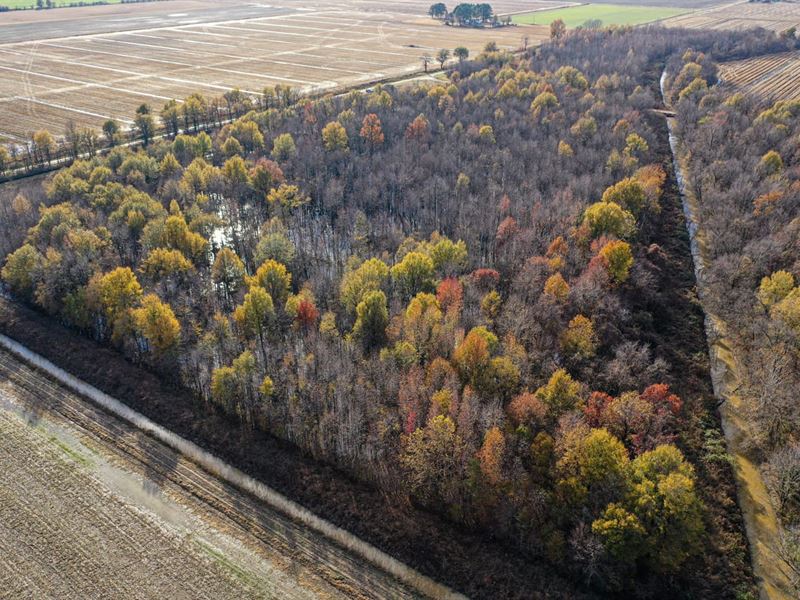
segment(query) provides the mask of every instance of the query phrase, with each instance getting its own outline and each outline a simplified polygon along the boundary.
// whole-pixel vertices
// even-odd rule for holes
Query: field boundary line
[[[323,519],[275,490],[256,480],[190,441],[157,424],[121,402],[69,373],[6,335],[0,334],[0,345],[18,358],[54,379],[68,389],[168,446],[212,474],[263,501],[273,509],[298,522],[396,578],[411,588],[432,598],[441,599],[466,599],[466,597],[424,575],[345,530]]]
[[[105,114],[97,113],[61,104],[49,102],[33,97],[26,97],[18,96],[10,99],[10,101],[17,100],[21,100],[25,102],[39,105],[84,115],[95,117],[102,119],[112,119],[112,116]],[[133,121],[122,119],[115,119],[127,125],[134,125]]]
[[[143,81],[152,77],[147,74],[137,75],[130,71],[131,76],[103,82],[90,82],[67,78],[29,69],[23,70],[18,68],[0,65],[0,69],[8,70],[13,72],[24,73],[27,78],[36,77],[60,80],[75,85],[65,88],[58,88],[42,92],[37,95],[49,95],[96,88],[108,89],[120,93],[137,96],[144,96],[167,101],[172,98],[143,91],[136,91],[115,85],[119,83],[138,81]],[[90,68],[98,68],[102,70],[110,70],[110,67],[98,67],[85,63],[74,63],[70,60],[63,63]],[[13,99],[13,98],[0,98],[0,102]],[[0,48],[0,53],[8,51]],[[23,98],[23,96],[15,96],[14,98]],[[117,69],[113,71],[121,71]]]

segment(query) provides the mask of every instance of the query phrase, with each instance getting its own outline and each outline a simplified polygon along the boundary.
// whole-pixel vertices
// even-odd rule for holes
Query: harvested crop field
[[[800,99],[800,52],[786,52],[777,54],[763,56],[720,64],[720,79],[742,92],[764,101],[791,100]]]
[[[0,0],[0,7],[5,7],[13,10],[28,9],[36,9],[36,2],[32,0]],[[73,3],[73,0],[51,0],[54,8],[63,7],[68,6]],[[87,2],[100,1],[110,4],[114,4],[122,2],[122,0],[86,0]]]
[[[400,584],[354,558],[345,551],[261,505],[256,500],[213,477],[166,446],[73,395],[0,350],[0,588],[4,597],[23,598],[289,598],[364,598],[376,593],[384,597],[415,597]]]
[[[30,38],[28,29],[20,36],[26,40],[0,44],[0,139],[26,141],[32,132],[43,127],[60,136],[68,121],[97,128],[110,117],[129,127],[136,108],[145,102],[158,110],[165,102],[198,92],[214,98],[236,87],[257,96],[266,86],[290,85],[303,92],[335,90],[345,86],[401,76],[421,69],[421,56],[434,55],[438,49],[465,46],[475,54],[491,39],[501,48],[516,49],[525,37],[531,45],[549,37],[547,27],[521,26],[491,29],[448,27],[426,16],[427,3],[411,2],[395,4],[319,1],[308,3],[285,1],[280,5],[259,5],[260,16],[254,16],[254,6],[236,2],[227,7],[229,15],[236,15],[240,4],[247,8],[244,17],[226,17],[213,7],[205,11],[171,13],[171,2],[139,4],[151,20],[129,30],[123,24],[133,16],[124,16],[119,31],[92,34],[86,23],[74,24],[78,35],[70,35],[71,20],[47,22],[38,38]],[[556,2],[505,0],[494,7],[499,12],[563,6]],[[3,29],[4,16],[0,14],[1,39],[14,39],[15,27],[29,27],[35,23],[12,24]],[[105,31],[110,16],[97,17],[99,31]]]
[[[738,3],[722,5],[671,18],[664,21],[663,25],[699,29],[740,30],[756,27],[760,27],[777,32],[781,32],[793,27],[800,25],[800,3],[779,1],[771,3],[751,2],[744,1]]]

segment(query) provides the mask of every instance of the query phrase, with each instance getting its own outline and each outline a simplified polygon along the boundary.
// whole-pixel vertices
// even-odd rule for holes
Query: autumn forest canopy
[[[708,373],[701,314],[691,298],[691,264],[663,117],[658,78],[667,64],[684,135],[697,140],[699,171],[715,175],[709,195],[752,185],[760,197],[736,196],[741,231],[720,226],[719,281],[746,276],[752,288],[738,303],[767,320],[798,328],[797,263],[785,258],[790,230],[769,237],[775,258],[765,265],[754,245],[747,268],[728,257],[773,222],[783,222],[798,192],[775,180],[797,156],[785,128],[796,127],[796,106],[779,106],[750,123],[745,100],[701,101],[716,79],[715,61],[778,49],[785,41],[760,33],[735,34],[623,28],[579,31],[519,56],[494,49],[454,66],[440,83],[402,89],[389,86],[314,100],[293,98],[258,108],[216,131],[182,134],[163,107],[169,137],[75,163],[48,178],[41,206],[22,194],[1,205],[0,230],[8,246],[1,277],[13,295],[164,376],[176,373],[198,399],[198,410],[220,410],[244,430],[263,429],[373,487],[494,539],[574,582],[583,593],[669,597],[689,589],[699,597],[731,597],[751,591],[751,571]],[[722,147],[707,123],[721,114],[727,131],[747,131],[760,155],[737,162],[714,155]],[[764,445],[790,438],[771,421],[764,423]],[[489,5],[475,6],[475,18],[490,18]],[[760,184],[736,179],[757,172]],[[153,119],[160,107],[139,113]]]

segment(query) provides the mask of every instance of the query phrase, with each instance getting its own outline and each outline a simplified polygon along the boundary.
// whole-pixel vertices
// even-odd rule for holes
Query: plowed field
[[[800,99],[800,52],[787,52],[720,64],[720,78],[739,91],[751,95],[760,100],[766,101],[789,100]]]
[[[0,350],[0,596],[11,598],[144,598],[229,599],[252,598],[402,598],[415,596],[398,581],[368,566],[334,544],[297,525],[246,494],[213,477],[176,452],[116,418],[100,410]]]

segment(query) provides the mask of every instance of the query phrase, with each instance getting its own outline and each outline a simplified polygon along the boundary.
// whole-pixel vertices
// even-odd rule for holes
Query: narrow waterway
[[[710,259],[699,217],[699,206],[691,182],[691,176],[681,143],[675,132],[675,119],[667,116],[670,147],[688,232],[697,285],[697,293],[704,310],[713,388],[715,396],[722,401],[720,415],[728,449],[733,461],[739,503],[744,519],[755,574],[758,579],[761,599],[778,600],[797,598],[786,574],[791,571],[780,555],[781,527],[759,468],[744,452],[748,429],[742,398],[736,392],[740,385],[739,369],[733,349],[727,337],[725,322],[708,309],[709,304],[705,299],[709,291],[705,271]],[[665,68],[660,80],[662,100],[668,106],[665,90],[667,72]]]

